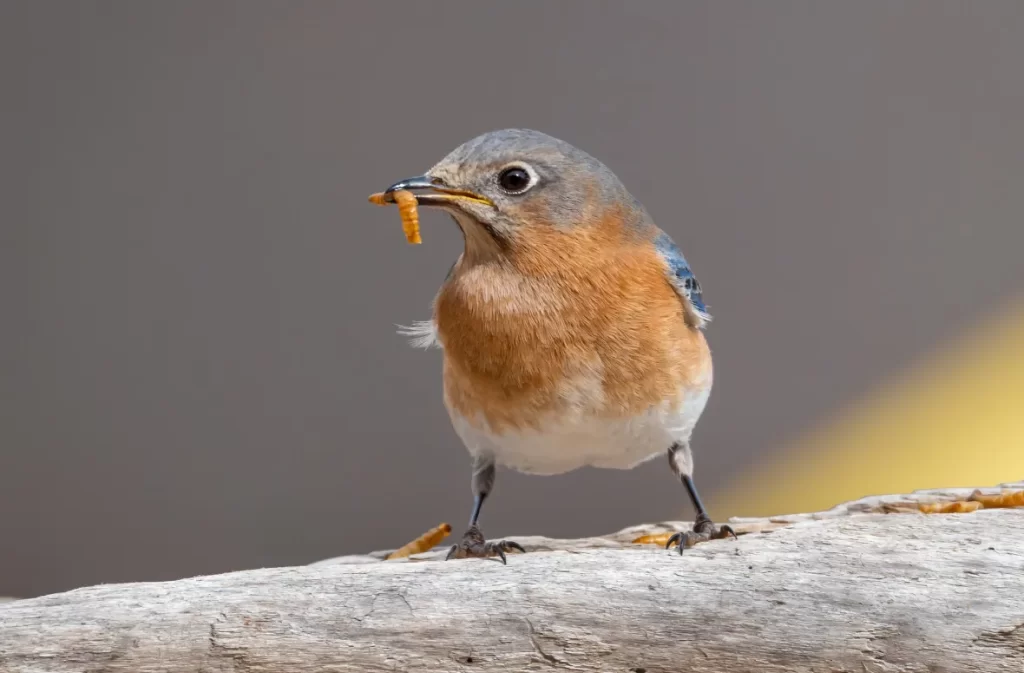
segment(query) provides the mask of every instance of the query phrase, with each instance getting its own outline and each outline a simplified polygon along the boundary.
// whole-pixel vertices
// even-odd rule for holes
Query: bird
[[[691,530],[674,534],[665,549],[677,544],[679,552],[699,542],[736,535],[731,527],[712,522],[695,485],[691,435],[709,400],[713,381],[712,357],[705,333],[711,318],[700,283],[679,247],[604,163],[566,141],[532,129],[510,128],[485,132],[457,146],[422,175],[397,181],[383,192],[384,199],[398,192],[414,193],[417,205],[441,210],[450,216],[463,234],[463,248],[434,297],[431,318],[403,329],[416,346],[442,349],[443,401],[453,428],[471,457],[473,502],[467,530],[445,558],[497,558],[507,564],[506,552],[526,552],[515,540],[487,540],[480,528],[481,509],[494,487],[497,466],[530,475],[551,476],[586,467],[627,470],[664,455],[697,514]]]

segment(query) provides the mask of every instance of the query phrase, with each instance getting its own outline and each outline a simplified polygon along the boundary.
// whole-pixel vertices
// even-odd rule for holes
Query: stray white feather
[[[410,337],[409,341],[412,346],[416,348],[427,349],[432,348],[442,348],[437,332],[437,327],[433,320],[428,320],[424,321],[416,321],[410,326],[397,325],[399,334],[405,336]]]

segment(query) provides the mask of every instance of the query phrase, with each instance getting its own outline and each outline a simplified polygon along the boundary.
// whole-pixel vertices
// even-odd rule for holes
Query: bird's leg
[[[675,443],[669,448],[668,455],[669,462],[674,474],[678,476],[686,488],[690,499],[696,512],[695,522],[692,530],[684,533],[676,533],[670,537],[666,545],[666,549],[677,543],[681,555],[684,549],[700,542],[716,539],[721,539],[731,536],[735,538],[736,534],[729,525],[716,526],[711,520],[701,500],[692,478],[692,457],[689,444]]]
[[[490,457],[476,457],[474,460],[472,484],[474,496],[474,503],[468,528],[460,542],[451,548],[445,559],[476,557],[482,558],[498,556],[506,564],[506,553],[515,550],[525,553],[525,549],[515,542],[505,541],[490,542],[486,541],[478,526],[478,521],[483,502],[489,494],[493,486],[495,478],[495,464]]]

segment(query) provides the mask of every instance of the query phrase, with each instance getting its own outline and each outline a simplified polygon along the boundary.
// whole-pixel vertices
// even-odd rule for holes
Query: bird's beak
[[[380,196],[384,203],[394,203],[394,192],[401,191],[408,191],[413,193],[416,197],[418,204],[426,206],[437,206],[441,207],[455,205],[461,202],[475,202],[493,207],[494,205],[490,200],[483,196],[470,191],[456,189],[446,186],[441,180],[424,175],[399,181],[387,188]]]

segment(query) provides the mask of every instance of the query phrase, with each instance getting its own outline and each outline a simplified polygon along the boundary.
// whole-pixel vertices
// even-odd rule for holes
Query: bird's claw
[[[522,553],[526,553],[525,549],[516,542],[507,540],[495,541],[486,541],[476,525],[467,530],[461,541],[457,544],[453,545],[446,556],[445,560],[450,560],[454,558],[488,558],[497,556],[503,564],[507,564],[506,554],[514,550]]]
[[[678,544],[678,554],[682,554],[685,548],[691,547],[698,543],[716,539],[724,539],[728,537],[737,538],[735,531],[729,525],[716,526],[707,516],[701,516],[696,520],[692,530],[685,532],[677,532],[670,537],[666,544],[665,549],[671,548],[673,544]]]

